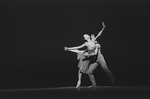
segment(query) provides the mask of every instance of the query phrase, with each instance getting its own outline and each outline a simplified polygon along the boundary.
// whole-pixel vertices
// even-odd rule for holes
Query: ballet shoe
[[[79,88],[81,84],[81,81],[78,81],[77,84],[76,88]]]
[[[96,88],[96,85],[90,85],[92,86],[88,86],[88,88]]]

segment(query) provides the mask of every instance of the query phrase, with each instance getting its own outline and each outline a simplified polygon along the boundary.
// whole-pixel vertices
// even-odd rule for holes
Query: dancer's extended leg
[[[101,65],[103,69],[106,73],[110,79],[113,84],[114,82],[114,80],[115,78],[111,72],[108,68],[106,63],[104,59],[105,58],[100,57],[102,58],[99,58],[99,62]]]

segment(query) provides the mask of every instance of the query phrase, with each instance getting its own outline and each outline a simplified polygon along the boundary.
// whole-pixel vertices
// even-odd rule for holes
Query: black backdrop
[[[69,52],[65,52],[63,48],[65,46],[76,46],[84,43],[83,36],[84,33],[90,33],[94,31],[98,33],[102,27],[102,22],[105,22],[106,27],[102,35],[98,38],[98,42],[100,43],[102,47],[101,49],[109,68],[112,72],[116,78],[116,82],[113,85],[117,85],[121,86],[126,85],[135,86],[133,85],[142,86],[149,86],[150,82],[150,76],[149,47],[149,35],[150,31],[149,27],[150,21],[149,9],[149,4],[148,0],[77,0],[9,0],[2,0],[0,3],[0,28],[0,75],[0,89],[25,88],[40,88],[76,86],[78,68],[77,67],[78,62],[76,59],[76,54]],[[112,85],[108,78],[100,66],[94,72],[96,79],[98,86],[107,85]],[[90,85],[90,82],[87,75],[83,75],[83,86]]]

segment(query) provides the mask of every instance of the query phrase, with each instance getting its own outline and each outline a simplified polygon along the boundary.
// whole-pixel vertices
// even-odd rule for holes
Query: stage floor
[[[50,88],[46,88],[28,89],[16,89],[4,90],[0,90],[0,99],[150,99],[150,87],[144,87],[120,86],[99,86],[95,88],[81,87],[82,88],[69,87],[64,87]]]

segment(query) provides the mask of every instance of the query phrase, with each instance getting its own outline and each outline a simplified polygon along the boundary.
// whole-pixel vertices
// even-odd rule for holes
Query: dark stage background
[[[150,21],[149,8],[150,2],[147,0],[77,0],[9,0],[1,0],[0,3],[0,55],[0,89],[7,89],[30,88],[40,88],[63,87],[76,86],[78,68],[77,67],[78,62],[76,59],[76,54],[74,53],[64,51],[64,46],[76,46],[80,45],[84,43],[83,36],[84,33],[88,33],[90,34],[93,30],[97,34],[102,28],[102,22],[105,22],[106,26],[104,31],[97,41],[101,44],[102,48],[101,49],[106,61],[109,68],[112,72],[116,78],[115,84],[111,84],[107,76],[100,66],[95,70],[94,74],[96,78],[97,85],[102,86],[112,86],[110,85],[119,86],[150,86],[150,62],[149,58],[150,42],[149,38],[150,30]],[[91,84],[89,80],[87,75],[83,75],[82,83],[83,87]]]

